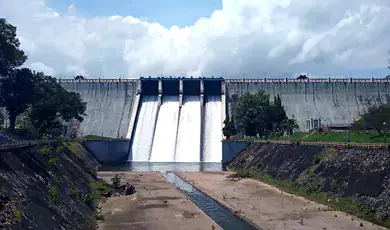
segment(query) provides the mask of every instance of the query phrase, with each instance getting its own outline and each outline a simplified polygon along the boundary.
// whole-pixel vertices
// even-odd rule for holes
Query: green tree
[[[0,18],[0,77],[6,77],[17,67],[21,66],[27,59],[27,57],[23,51],[19,48],[20,42],[16,34],[16,27],[8,23],[5,18]]]
[[[267,137],[271,135],[283,135],[286,131],[291,134],[294,129],[298,128],[296,121],[288,118],[280,97],[279,95],[275,96],[272,104],[269,99],[269,95],[263,92],[259,92],[255,94],[245,94],[239,97],[236,112],[237,126],[238,130],[248,136],[254,136]]]
[[[40,74],[38,82],[39,82],[39,89],[38,93],[41,97],[40,100],[31,107],[30,118],[31,122],[37,131],[39,135],[55,132],[62,129],[64,123],[75,119],[82,123],[85,114],[86,104],[78,93],[69,92],[62,88],[61,86],[54,78]]]
[[[352,128],[355,129],[375,129],[380,135],[384,135],[382,131],[384,129],[388,129],[390,126],[390,104],[385,104],[378,106],[379,107],[373,105],[368,107],[366,112],[362,115],[361,119],[360,119],[352,124]]]
[[[7,77],[0,78],[0,106],[5,108],[7,110],[10,122],[9,129],[13,130],[15,128],[15,124],[17,116],[21,114],[30,106],[36,101],[34,75],[31,70],[26,68],[12,70]]]
[[[269,95],[263,92],[259,92],[255,94],[249,94],[249,93],[242,95],[239,99],[236,113],[237,115],[237,128],[248,136],[252,136],[261,135],[259,136],[267,135],[267,131],[269,131],[272,126],[270,114],[270,106]]]
[[[293,134],[293,130],[298,129],[299,127],[295,119],[291,119],[287,118],[282,121],[280,126],[281,126],[282,133],[283,132],[288,132],[286,133],[290,135]]]
[[[237,131],[234,124],[233,117],[231,121],[229,118],[230,117],[227,117],[224,122],[224,126],[222,130],[223,131],[223,135],[228,139],[230,139],[230,137],[236,135],[237,133]]]
[[[273,128],[273,132],[275,133],[279,133],[285,131],[284,129],[285,128],[281,126],[285,119],[286,121],[287,117],[286,112],[285,110],[280,97],[279,94],[278,95],[274,97],[274,100],[272,105],[271,106],[272,120]]]

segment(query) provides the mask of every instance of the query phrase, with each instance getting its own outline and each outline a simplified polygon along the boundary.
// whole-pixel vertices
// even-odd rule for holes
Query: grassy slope
[[[94,135],[86,135],[88,136],[84,136],[83,139],[88,140],[117,140],[118,138],[105,137]]]
[[[302,141],[313,142],[317,141],[334,142],[347,142],[347,137],[345,132],[327,132],[315,133],[303,132],[299,132],[292,135],[279,138],[272,138],[272,140],[283,140]],[[384,143],[384,138],[376,132],[365,133],[361,132],[349,132],[350,142],[355,143]],[[386,133],[387,142],[390,141],[390,133]]]

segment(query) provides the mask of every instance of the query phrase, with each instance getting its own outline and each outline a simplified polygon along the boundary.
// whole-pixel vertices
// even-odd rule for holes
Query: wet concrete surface
[[[104,219],[98,222],[99,229],[110,230],[130,229],[145,230],[164,230],[181,229],[186,230],[199,229],[221,229],[217,224],[190,201],[178,190],[170,184],[158,173],[115,172],[98,172],[99,177],[108,181],[118,173],[121,177],[121,183],[129,182],[134,185],[137,191],[134,195],[116,197],[112,197],[102,204],[102,214]]]
[[[261,229],[285,230],[289,229],[302,230],[316,230],[333,229],[337,230],[376,229],[386,229],[345,213],[336,211],[331,211],[327,206],[313,202],[303,198],[283,192],[281,190],[255,180],[247,179],[227,178],[230,172],[190,172],[186,173],[176,173],[181,177],[185,179],[201,191],[218,201],[224,206]]]

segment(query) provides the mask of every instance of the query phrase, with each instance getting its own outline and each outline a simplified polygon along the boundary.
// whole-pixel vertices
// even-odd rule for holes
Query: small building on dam
[[[314,126],[309,121],[320,120],[322,125],[347,125],[358,119],[371,106],[390,102],[390,79],[358,79],[354,78],[340,79],[331,78],[309,79],[234,79],[212,78],[149,78],[135,79],[116,79],[60,80],[62,86],[67,90],[80,93],[87,105],[85,120],[78,127],[78,136],[95,135],[118,138],[130,139],[129,156],[129,161],[176,162],[220,162],[222,158],[222,126],[226,116],[232,116],[237,105],[238,97],[243,94],[264,91],[272,96],[280,95],[288,116],[297,120],[301,130],[305,131]]]

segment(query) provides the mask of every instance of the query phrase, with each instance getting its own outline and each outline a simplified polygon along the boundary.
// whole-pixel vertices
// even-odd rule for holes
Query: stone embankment
[[[294,185],[305,189],[307,194],[325,193],[337,197],[350,199],[360,205],[359,212],[365,215],[383,223],[390,223],[390,154],[388,149],[382,148],[375,149],[363,148],[348,148],[336,146],[310,145],[289,145],[266,143],[252,143],[245,149],[231,162],[230,167],[241,170],[245,170],[267,175],[275,179],[291,181]]]
[[[95,208],[94,201],[99,183],[96,178],[98,162],[77,142],[65,142],[53,141],[47,144],[39,141],[20,141],[4,145],[0,154],[0,229],[37,229],[41,230],[66,229],[95,229]]]

